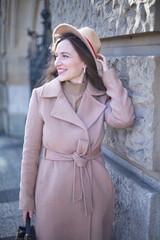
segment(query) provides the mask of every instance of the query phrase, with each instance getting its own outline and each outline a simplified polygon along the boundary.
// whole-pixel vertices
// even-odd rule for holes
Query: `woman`
[[[131,101],[127,94],[127,90],[123,88],[121,81],[118,79],[113,69],[108,69],[108,65],[104,56],[99,53],[101,45],[99,38],[93,30],[87,27],[79,30],[67,24],[61,24],[54,30],[53,37],[54,45],[53,52],[54,56],[50,68],[54,79],[33,91],[31,99],[26,123],[21,173],[20,196],[20,208],[23,212],[24,221],[26,221],[26,215],[29,210],[31,218],[35,209],[36,217],[36,230],[37,240],[106,240],[110,239],[112,225],[114,206],[114,189],[107,171],[101,151],[101,145],[104,134],[104,120],[110,125],[117,128],[122,128],[130,126],[134,120],[134,113]],[[102,65],[102,78],[98,75],[97,62]],[[42,155],[39,163],[39,156],[42,147]]]

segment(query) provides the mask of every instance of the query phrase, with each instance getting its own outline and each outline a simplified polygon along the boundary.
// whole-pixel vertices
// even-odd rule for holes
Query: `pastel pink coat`
[[[106,92],[96,89],[88,82],[77,111],[77,113],[75,113],[65,96],[62,90],[58,77],[55,79],[39,88],[33,90],[26,123],[25,132],[21,173],[20,194],[20,210],[35,210],[36,214],[36,232],[38,240],[109,240],[111,232],[114,208],[114,189],[108,172],[105,167],[104,159],[101,152],[101,146],[104,135],[104,120],[110,125],[117,128],[123,128],[132,124],[134,120],[134,110],[126,89],[123,88],[121,82],[117,77],[112,68],[103,74],[103,80],[107,90]],[[41,147],[43,147],[41,157],[39,162]]]

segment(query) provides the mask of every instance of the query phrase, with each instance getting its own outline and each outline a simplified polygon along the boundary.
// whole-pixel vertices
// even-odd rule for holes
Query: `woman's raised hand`
[[[33,210],[27,211],[28,210],[23,210],[23,219],[25,224],[26,224],[27,216],[28,211],[29,213],[29,217],[32,218],[34,213]]]
[[[108,63],[106,59],[106,57],[101,54],[97,54],[97,62],[99,62],[102,66],[102,72],[104,72],[108,70],[109,68],[108,67]]]

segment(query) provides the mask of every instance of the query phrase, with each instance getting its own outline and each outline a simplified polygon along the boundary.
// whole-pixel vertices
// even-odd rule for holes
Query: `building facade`
[[[94,29],[101,39],[102,43],[101,53],[105,55],[109,62],[109,65],[115,69],[125,88],[126,87],[134,105],[136,118],[134,125],[125,129],[115,129],[106,125],[105,135],[103,143],[103,151],[106,163],[106,167],[109,171],[116,190],[116,202],[112,238],[114,240],[160,240],[160,149],[159,145],[160,141],[160,106],[159,108],[160,97],[160,0],[87,0],[50,0],[50,10],[52,18],[52,30],[60,23],[65,22],[80,28],[84,26],[88,26]],[[43,7],[43,1],[34,0],[30,1],[17,0],[7,1],[1,0],[1,7],[0,58],[0,131],[12,135],[23,136],[24,127],[30,94],[29,89],[27,49],[29,40],[26,35],[26,28],[41,30],[40,17],[40,12]]]
[[[28,48],[30,43],[30,39],[27,33],[27,29],[36,30],[40,35],[42,32],[42,26],[41,21],[42,21],[40,13],[44,7],[44,0],[31,0],[27,1],[21,0],[0,0],[0,12],[1,10],[0,19],[0,131],[9,135],[14,136],[22,137],[24,134],[24,129],[30,96],[29,69]]]

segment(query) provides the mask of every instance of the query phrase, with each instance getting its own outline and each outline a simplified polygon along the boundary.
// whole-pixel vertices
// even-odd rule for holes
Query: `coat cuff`
[[[35,208],[34,197],[28,196],[26,195],[28,194],[23,194],[21,190],[19,196],[19,209],[22,210],[29,210],[27,211],[32,210],[36,209]]]
[[[127,90],[123,87],[122,83],[118,77],[117,76],[113,68],[112,68],[107,71],[104,72],[102,78],[103,78],[103,82],[106,88],[106,93],[109,98],[106,105],[105,115],[105,119],[109,125],[119,128],[124,128],[129,126],[133,124],[134,120],[134,111],[133,106],[131,102],[131,100],[128,96],[128,94]]]

